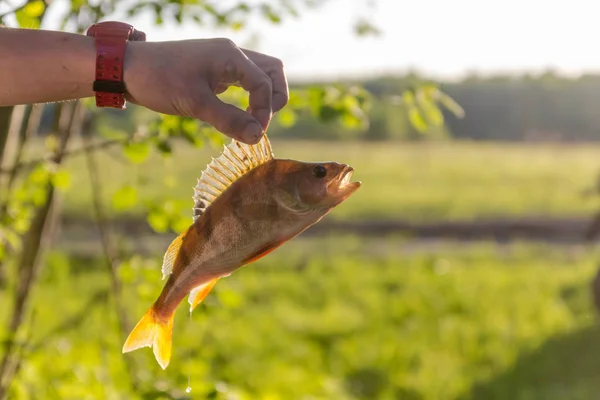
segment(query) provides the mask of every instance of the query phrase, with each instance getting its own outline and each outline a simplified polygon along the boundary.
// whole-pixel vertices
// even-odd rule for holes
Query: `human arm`
[[[93,96],[92,84],[94,79],[95,57],[95,46],[93,38],[80,35],[61,32],[22,29],[0,28],[0,106],[61,101],[89,97]]]
[[[127,91],[127,100],[161,113],[193,117],[210,123],[223,133],[248,143],[256,143],[267,128],[273,113],[282,108],[288,101],[288,90],[281,60],[259,53],[240,49],[228,39],[201,39],[164,42],[128,42],[126,49],[123,78]],[[93,38],[76,34],[50,31],[0,28],[0,106],[69,100],[93,96],[92,85],[94,79],[96,52]],[[219,100],[215,95],[238,83],[250,93],[250,109],[246,112]]]

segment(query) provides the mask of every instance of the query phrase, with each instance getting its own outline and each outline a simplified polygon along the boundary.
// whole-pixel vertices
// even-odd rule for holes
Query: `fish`
[[[163,370],[169,365],[172,351],[172,336],[174,313],[187,295],[191,313],[206,297],[218,281],[240,268],[256,261],[270,253],[318,222],[333,209],[352,195],[361,185],[361,181],[351,182],[354,170],[350,165],[334,162],[310,162],[275,158],[266,133],[257,144],[251,145],[233,139],[217,158],[213,158],[201,174],[194,189],[193,223],[172,241],[163,257],[162,270],[163,280],[167,279],[159,296],[133,329],[123,345],[122,353],[126,353],[145,347],[151,347],[156,360]]]

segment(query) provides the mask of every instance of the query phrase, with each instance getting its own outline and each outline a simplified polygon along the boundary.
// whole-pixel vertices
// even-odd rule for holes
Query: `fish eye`
[[[313,175],[318,178],[322,178],[326,176],[327,171],[325,167],[321,165],[318,165],[314,167],[313,171]]]

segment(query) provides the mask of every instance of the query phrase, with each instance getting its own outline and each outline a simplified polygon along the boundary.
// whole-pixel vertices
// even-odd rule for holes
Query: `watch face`
[[[146,41],[146,35],[144,32],[137,30],[131,25],[123,22],[113,21],[107,21],[103,22],[97,23],[90,27],[86,33],[87,36],[96,37],[102,37],[103,33],[110,32],[111,36],[113,36],[115,30],[122,30],[125,38],[126,36],[126,40],[135,41]]]

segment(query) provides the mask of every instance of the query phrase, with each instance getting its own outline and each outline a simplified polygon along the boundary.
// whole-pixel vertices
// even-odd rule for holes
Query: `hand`
[[[260,53],[239,49],[230,39],[207,39],[164,42],[129,42],[125,61],[124,80],[128,93],[127,99],[134,103],[164,114],[194,117],[211,124],[218,130],[231,137],[249,144],[257,143],[267,129],[273,114],[281,109],[287,103],[289,96],[287,83],[281,60]],[[245,111],[222,101],[215,95],[224,92],[231,85],[238,85],[249,92],[249,109]]]

